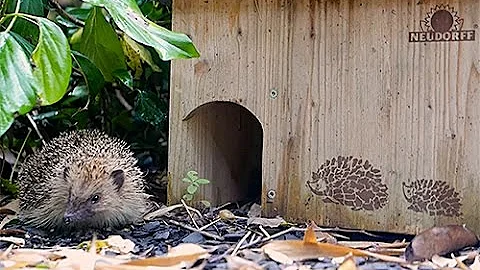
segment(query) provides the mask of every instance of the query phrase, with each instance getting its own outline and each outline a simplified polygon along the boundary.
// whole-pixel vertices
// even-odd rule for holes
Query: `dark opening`
[[[203,172],[207,178],[212,181],[211,194],[206,194],[213,203],[222,203],[247,199],[260,199],[262,188],[262,153],[263,133],[261,125],[255,116],[247,109],[232,102],[212,102],[203,105],[192,112],[188,118],[188,126],[192,128],[190,133],[193,137],[194,147],[199,147],[194,151],[200,154],[198,170]]]

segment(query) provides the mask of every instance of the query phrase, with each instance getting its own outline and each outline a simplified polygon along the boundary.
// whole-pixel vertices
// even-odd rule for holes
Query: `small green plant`
[[[189,171],[186,173],[186,177],[181,180],[189,184],[186,189],[186,191],[182,198],[186,201],[192,201],[200,186],[201,185],[206,185],[210,183],[209,179],[199,178],[197,171]],[[202,200],[201,203],[208,207],[210,206],[210,202]]]

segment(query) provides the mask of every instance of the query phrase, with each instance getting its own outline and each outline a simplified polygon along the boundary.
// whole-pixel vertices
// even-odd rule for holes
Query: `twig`
[[[31,116],[30,113],[27,113],[26,115],[28,120],[29,120],[37,134],[41,140],[43,145],[46,145],[46,143],[42,135],[39,130],[37,125]]]
[[[240,247],[252,233],[251,231],[247,231],[246,233],[240,240],[235,247],[231,255],[234,256],[235,256],[238,251]]]
[[[21,153],[22,153],[29,136],[30,135],[32,130],[29,127],[28,130],[29,130],[25,139],[20,149],[12,169],[9,181],[12,183],[14,173],[16,169]]]
[[[266,237],[270,237],[270,234],[264,229],[262,225],[259,225],[260,232],[261,231],[263,232]]]
[[[120,103],[124,106],[127,111],[131,111],[133,108],[125,99],[122,94],[120,90],[119,89],[115,89],[115,94]]]
[[[49,0],[49,2],[53,7],[59,14],[62,17],[70,21],[76,25],[80,27],[84,27],[85,25],[85,23],[66,12],[56,0]]]
[[[180,223],[180,222],[173,220],[169,220],[166,222],[169,222],[173,224],[181,227],[188,230],[195,232],[197,232],[205,236],[215,239],[215,240],[224,241],[224,237],[216,235],[203,231],[201,231],[188,225]]]
[[[290,232],[295,231],[298,229],[294,227],[291,227],[286,230],[282,231],[272,235],[269,237],[259,239],[253,242],[248,244],[241,247],[240,248],[240,249],[244,249],[250,247],[259,243],[262,243]]]
[[[188,207],[183,199],[181,199],[181,202],[186,210],[187,213],[192,221],[194,225],[197,230],[199,229],[199,227],[192,215],[188,208]]]
[[[202,231],[218,222],[219,220],[220,222],[221,218],[216,218],[216,219],[209,223],[205,225],[200,228],[199,227],[199,231]]]

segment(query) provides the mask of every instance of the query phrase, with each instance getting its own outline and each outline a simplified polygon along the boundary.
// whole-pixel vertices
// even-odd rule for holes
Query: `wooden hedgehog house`
[[[280,215],[299,222],[311,219],[322,225],[410,233],[436,225],[464,223],[479,235],[480,229],[480,98],[480,1],[476,0],[307,0],[175,0],[173,6],[173,28],[189,34],[201,53],[200,59],[176,61],[172,62],[169,156],[169,203],[179,202],[187,186],[181,180],[189,170],[197,170],[200,176],[211,180],[211,184],[202,186],[198,196],[216,204],[260,196],[265,216]]]

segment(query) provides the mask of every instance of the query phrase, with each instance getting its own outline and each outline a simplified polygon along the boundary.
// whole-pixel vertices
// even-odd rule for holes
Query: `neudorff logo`
[[[458,12],[448,5],[437,5],[428,12],[424,20],[420,21],[421,32],[409,32],[409,42],[429,42],[452,41],[475,41],[475,30],[462,30],[464,20],[458,16]]]

